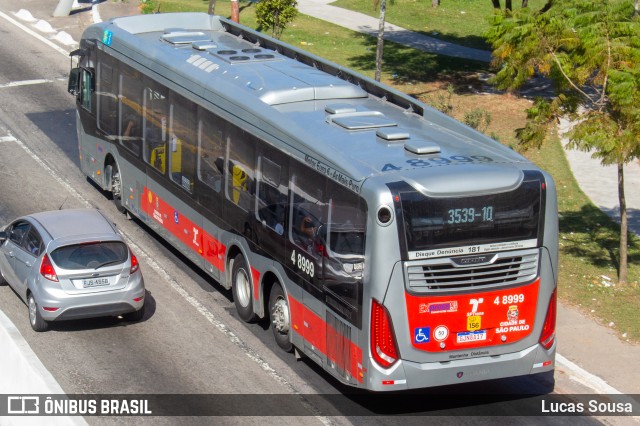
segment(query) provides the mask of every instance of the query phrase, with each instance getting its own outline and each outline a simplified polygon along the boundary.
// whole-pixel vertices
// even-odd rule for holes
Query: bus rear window
[[[416,191],[404,192],[400,194],[408,252],[448,247],[459,247],[497,242],[537,239],[541,224],[542,176],[536,175],[535,179],[525,180],[517,190],[503,193],[468,197],[428,197]]]

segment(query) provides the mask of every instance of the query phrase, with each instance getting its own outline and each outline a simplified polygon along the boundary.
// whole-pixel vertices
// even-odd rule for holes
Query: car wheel
[[[8,284],[7,283],[7,282],[3,275],[2,274],[1,270],[0,272],[0,286]]]
[[[280,348],[287,352],[291,352],[293,348],[290,336],[291,324],[289,304],[285,294],[280,284],[279,283],[275,283],[271,290],[269,301],[269,307],[271,326],[276,342]]]
[[[241,319],[246,322],[253,322],[258,318],[253,311],[253,294],[251,276],[249,269],[243,256],[238,254],[234,259],[232,271],[232,289],[235,306]]]
[[[39,311],[39,308],[34,297],[31,293],[28,298],[28,304],[29,316],[30,324],[33,330],[37,332],[42,332],[48,330],[48,322],[43,319]]]
[[[139,310],[122,315],[124,319],[131,322],[137,322],[143,319],[145,312],[146,304],[143,304],[143,305]]]

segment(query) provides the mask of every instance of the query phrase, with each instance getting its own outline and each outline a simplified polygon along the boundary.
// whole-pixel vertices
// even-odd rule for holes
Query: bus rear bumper
[[[371,390],[378,391],[388,391],[423,388],[496,379],[542,373],[554,370],[555,362],[556,342],[548,351],[538,344],[521,351],[499,355],[461,359],[443,362],[420,363],[405,360],[401,360],[389,370],[374,367],[370,370],[369,383]],[[373,359],[371,365],[375,365]]]

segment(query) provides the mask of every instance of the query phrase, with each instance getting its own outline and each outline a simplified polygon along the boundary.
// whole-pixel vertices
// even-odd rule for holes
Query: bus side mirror
[[[73,68],[70,72],[68,82],[68,92],[74,96],[77,96],[79,93],[79,84],[80,68]]]

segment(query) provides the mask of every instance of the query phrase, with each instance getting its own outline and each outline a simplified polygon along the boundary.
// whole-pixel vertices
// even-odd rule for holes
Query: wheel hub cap
[[[274,326],[277,331],[284,334],[288,332],[290,327],[290,323],[289,314],[286,303],[284,299],[280,298],[274,305],[272,313],[272,321]]]

